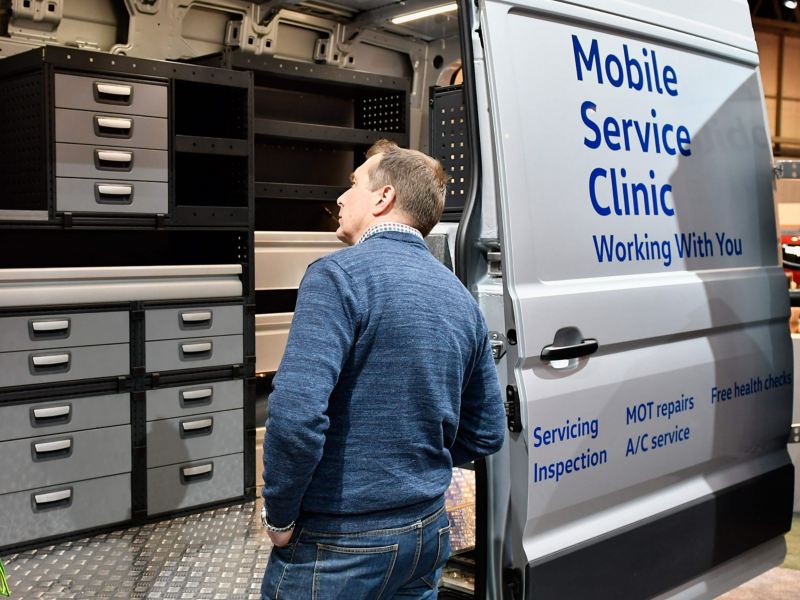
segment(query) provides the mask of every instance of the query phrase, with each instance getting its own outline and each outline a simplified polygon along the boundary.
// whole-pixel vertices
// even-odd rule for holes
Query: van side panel
[[[689,34],[677,31],[678,16],[665,8],[663,23],[645,17],[652,3],[636,2],[624,16],[617,2],[592,3],[593,8],[543,0],[520,3],[486,2],[481,8],[496,155],[505,283],[510,299],[508,327],[517,331],[510,376],[520,401],[523,431],[510,435],[512,563],[525,573],[526,598],[596,597],[639,598],[665,593],[789,529],[794,474],[785,447],[790,422],[793,377],[785,277],[778,263],[770,149],[760,83],[746,3],[735,3],[737,20],[716,25],[697,22]],[[600,350],[580,358],[552,361],[541,358],[554,347],[587,346],[596,339]]]

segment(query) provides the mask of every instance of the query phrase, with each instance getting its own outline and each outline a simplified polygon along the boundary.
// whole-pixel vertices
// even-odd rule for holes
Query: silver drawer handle
[[[54,407],[35,409],[33,411],[34,419],[44,419],[68,416],[71,411],[71,406],[57,406],[59,407]]]
[[[133,186],[129,185],[98,184],[98,190],[99,194],[109,196],[130,196],[133,191]]]
[[[70,359],[69,354],[56,354],[58,355],[35,356],[32,357],[33,366],[37,367],[54,366],[68,364]]]
[[[69,329],[69,320],[58,320],[56,321],[34,321],[32,324],[32,328],[34,332],[46,332],[63,331]]]
[[[181,349],[184,354],[190,354],[203,353],[210,352],[212,348],[212,342],[205,342],[203,343],[198,343],[182,344]]]
[[[48,504],[59,502],[70,499],[72,494],[72,490],[68,489],[55,492],[34,495],[34,499],[37,505]]]
[[[122,131],[129,131],[132,127],[132,119],[126,118],[105,117],[101,117],[95,117],[98,127],[109,129],[114,129]]]
[[[190,390],[181,391],[182,398],[185,400],[198,400],[212,397],[213,389],[211,388],[204,388],[206,389]]]
[[[183,477],[186,478],[197,476],[209,473],[213,470],[213,463],[208,463],[208,464],[191,467],[183,467],[181,470]]]
[[[72,440],[68,439],[66,440],[62,440],[50,442],[38,443],[34,444],[34,446],[36,453],[41,454],[63,451],[71,448],[72,444]]]
[[[184,422],[181,424],[184,431],[195,431],[212,427],[213,423],[213,419],[209,418],[188,422]]]
[[[212,319],[212,311],[203,311],[201,312],[181,313],[180,317],[183,323],[197,323],[209,321]]]
[[[124,163],[131,163],[133,156],[132,152],[101,150],[96,150],[97,158],[102,161]]]
[[[112,96],[129,97],[132,92],[132,87],[128,85],[101,83],[96,82],[95,87],[98,93]]]

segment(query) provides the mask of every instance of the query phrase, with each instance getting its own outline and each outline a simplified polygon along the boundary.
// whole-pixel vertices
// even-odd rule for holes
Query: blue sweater
[[[504,410],[486,325],[476,301],[453,274],[433,257],[423,241],[408,233],[385,232],[311,263],[303,279],[284,357],[273,381],[264,447],[264,500],[271,523],[280,527],[296,519],[312,528],[334,526],[339,530],[360,530],[403,524],[441,506],[455,466],[499,450],[506,434]]]

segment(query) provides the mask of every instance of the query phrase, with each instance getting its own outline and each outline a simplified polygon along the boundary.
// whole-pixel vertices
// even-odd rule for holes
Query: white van
[[[381,130],[442,159],[452,178],[451,197],[439,232],[449,237],[456,272],[484,309],[505,394],[510,434],[503,451],[475,467],[474,581],[458,588],[491,600],[593,598],[711,598],[782,562],[791,521],[794,472],[785,447],[791,422],[793,376],[786,283],[778,258],[769,133],[748,4],[743,0],[595,0],[481,0],[450,5],[434,0],[277,1],[211,0],[170,3],[125,2],[126,8],[97,0],[57,14],[63,31],[52,15],[26,16],[20,5],[0,39],[2,57],[48,41],[145,58],[192,60],[222,50],[236,69],[268,59],[301,74],[298,88],[276,87],[255,66],[255,111],[286,113],[261,120],[254,151],[256,191],[256,295],[259,316],[288,328],[294,290],[308,261],[337,247],[326,214],[367,145],[350,134],[376,128],[346,120],[358,93],[337,96],[332,83],[387,89],[372,110]],[[263,351],[271,356],[265,374],[277,364],[283,337],[272,328]],[[314,127],[292,131],[279,123],[304,121]],[[302,261],[287,274],[286,266],[301,253]],[[258,239],[268,251],[259,262]]]

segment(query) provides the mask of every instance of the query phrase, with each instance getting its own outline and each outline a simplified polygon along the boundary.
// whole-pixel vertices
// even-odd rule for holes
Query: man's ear
[[[375,202],[372,206],[372,215],[376,217],[387,215],[396,207],[396,191],[394,187],[390,185],[387,185],[377,190],[378,196]]]

